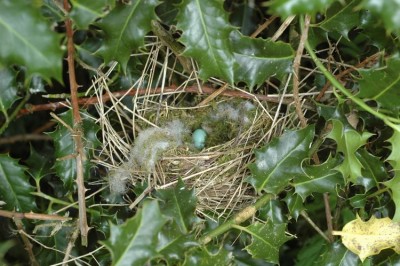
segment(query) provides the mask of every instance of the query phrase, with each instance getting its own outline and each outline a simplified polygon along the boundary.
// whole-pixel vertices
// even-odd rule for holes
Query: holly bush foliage
[[[400,263],[400,256],[392,250],[386,250],[363,261],[341,244],[340,239],[329,237],[332,229],[326,227],[326,217],[331,221],[333,229],[338,229],[358,215],[362,218],[387,217],[400,223],[400,182],[399,171],[400,153],[397,148],[400,144],[400,78],[398,1],[348,0],[282,0],[260,1],[234,0],[227,1],[177,0],[70,0],[71,10],[67,10],[61,1],[45,0],[25,1],[2,0],[0,4],[0,77],[1,145],[0,166],[0,210],[15,214],[28,213],[65,215],[73,218],[65,222],[47,220],[23,219],[22,225],[1,211],[0,264],[19,265],[49,265],[62,262],[69,248],[70,259],[87,265],[394,265]],[[308,113],[308,126],[287,131],[256,151],[254,161],[248,165],[251,175],[245,180],[254,187],[254,205],[215,222],[196,214],[196,195],[180,180],[175,188],[161,189],[150,193],[134,212],[123,206],[106,205],[110,196],[106,186],[98,183],[103,173],[91,160],[94,151],[101,146],[97,125],[91,120],[90,107],[81,107],[82,127],[86,161],[84,179],[89,193],[102,192],[86,199],[88,222],[91,228],[87,246],[82,245],[77,234],[77,186],[74,181],[77,167],[74,155],[75,142],[70,129],[74,124],[72,111],[58,112],[58,121],[51,120],[48,112],[29,112],[31,105],[48,103],[42,94],[69,93],[69,73],[65,64],[67,35],[63,22],[68,18],[72,20],[80,92],[88,92],[97,67],[116,61],[118,65],[108,87],[115,91],[126,88],[125,84],[134,84],[142,64],[131,59],[130,55],[143,49],[149,36],[153,34],[152,21],[157,20],[167,28],[175,29],[175,37],[182,47],[180,55],[196,62],[201,80],[206,83],[209,78],[217,78],[251,92],[265,92],[266,81],[278,83],[285,81],[293,70],[293,64],[306,16],[311,20],[301,67],[316,69],[304,78],[301,92],[320,92],[326,83],[330,83],[335,96],[325,101],[312,101],[316,108]],[[291,16],[295,17],[285,32],[276,40],[271,39],[281,23]],[[249,36],[267,19],[273,20],[269,29],[254,37]],[[332,76],[351,68],[351,76]],[[143,191],[137,186],[129,196],[133,198]],[[48,133],[37,136],[44,124]],[[24,136],[22,144],[16,140],[16,136]],[[317,233],[310,224],[323,230]]]

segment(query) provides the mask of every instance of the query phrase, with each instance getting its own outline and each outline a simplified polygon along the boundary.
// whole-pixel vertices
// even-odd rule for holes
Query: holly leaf
[[[331,245],[328,246],[329,249],[326,251],[328,252],[320,253],[320,259],[316,261],[314,265],[332,265],[339,266],[358,265],[359,261],[358,257],[354,253],[350,251],[344,246],[339,242],[336,242]]]
[[[111,251],[113,265],[123,266],[121,265],[139,266],[144,265],[153,258],[157,256],[156,246],[157,242],[157,235],[167,221],[167,218],[162,215],[157,200],[144,202],[143,208],[138,211],[134,217],[129,219],[122,225],[110,224],[110,237],[102,243]]]
[[[393,221],[398,222],[400,222],[400,178],[397,176],[394,177],[389,181],[382,183],[391,190],[391,195],[392,199],[395,204],[396,207],[394,216],[393,217]]]
[[[44,149],[46,153],[43,152],[43,148],[40,153],[33,147],[31,147],[30,151],[30,155],[28,159],[27,158],[26,163],[29,167],[27,171],[35,180],[37,185],[39,185],[40,180],[45,176],[51,174],[52,174],[51,166],[52,166],[53,161],[50,155],[51,154],[53,154],[53,152],[48,150],[49,149]]]
[[[298,194],[292,193],[287,193],[286,197],[283,200],[286,204],[289,211],[290,215],[292,215],[295,220],[297,220],[301,212],[301,211],[305,210],[305,208],[303,204],[303,200]]]
[[[60,45],[60,36],[51,31],[50,25],[46,19],[42,16],[39,8],[34,5],[31,1],[13,1],[5,0],[0,2],[0,64],[7,65],[17,64],[22,66],[26,66],[27,72],[30,76],[34,74],[38,74],[47,80],[54,78],[61,82],[62,64],[63,54]]]
[[[253,258],[260,258],[265,260],[270,263],[279,264],[279,248],[286,242],[292,238],[285,234],[286,224],[275,224],[269,220],[265,223],[256,222],[247,227],[244,231],[251,235],[252,239],[252,243],[244,248],[251,254]]]
[[[323,163],[318,165],[308,166],[304,167],[304,174],[302,175],[296,176],[293,182],[293,185],[297,194],[300,195],[303,201],[310,195],[315,192],[320,193],[330,192],[331,193],[336,194],[337,186],[344,186],[343,177],[341,173],[333,169],[339,164],[338,160],[330,157]]]
[[[400,223],[394,222],[387,217],[379,219],[372,216],[370,220],[365,222],[358,217],[345,225],[341,231],[334,231],[332,235],[339,235],[342,237],[342,241],[345,246],[354,253],[358,255],[361,261],[363,261],[369,256],[379,254],[384,249],[393,249],[398,254],[400,254],[400,243],[398,240],[400,237]]]
[[[287,220],[286,215],[283,210],[284,206],[279,200],[272,199],[267,203],[259,210],[259,214],[258,218],[264,220],[269,220],[274,223],[285,223]]]
[[[177,18],[178,22],[177,27],[183,32],[180,40],[186,47],[183,53],[184,56],[192,57],[199,63],[200,67],[199,76],[205,80],[211,77],[217,77],[222,78],[231,83],[234,81],[234,71],[236,63],[229,38],[231,32],[234,28],[229,24],[228,13],[224,10],[222,1],[183,0],[179,7],[179,13]]]
[[[25,212],[34,211],[36,208],[35,199],[30,192],[34,192],[34,188],[30,185],[29,181],[29,177],[25,173],[25,167],[19,165],[18,161],[11,158],[7,155],[1,154],[0,157],[0,198],[7,204],[3,207],[7,210],[21,212]]]
[[[278,194],[284,187],[288,185],[290,180],[295,176],[303,173],[301,167],[302,161],[308,157],[308,153],[312,139],[314,135],[314,126],[309,126],[305,128],[297,131],[287,131],[279,138],[275,138],[266,146],[255,152],[256,160],[249,166],[252,175],[246,180],[252,184],[259,194],[263,190],[269,193]]]
[[[395,177],[399,177],[400,171],[400,149],[396,148],[400,146],[400,127],[399,125],[399,130],[395,130],[394,129],[393,134],[388,140],[388,141],[391,145],[391,152],[387,160],[389,162],[393,169],[394,175]]]
[[[63,125],[59,123],[55,131],[47,134],[53,138],[55,147],[55,154],[57,159],[54,165],[55,172],[62,180],[65,187],[69,189],[72,187],[76,173],[76,159],[74,155],[75,153],[75,144],[72,137],[72,132]],[[96,135],[100,127],[92,121],[94,120],[89,119],[87,114],[81,113],[83,117],[82,123],[83,131],[84,147],[86,158],[84,165],[85,169],[85,177],[88,176],[91,164],[90,165],[90,160],[92,152],[96,147],[100,145]],[[73,129],[73,115],[71,110],[59,115],[59,117],[68,125]]]
[[[400,8],[400,4],[398,1],[394,0],[389,0],[381,1],[377,2],[373,0],[363,0],[362,4],[363,8],[367,9],[368,10],[374,14],[378,15],[383,22],[385,26],[385,28],[389,31],[396,31],[398,34],[398,30],[400,27],[400,22],[398,18],[398,11]]]
[[[160,204],[164,215],[173,219],[182,233],[187,234],[191,229],[191,225],[199,219],[195,215],[195,213],[197,200],[193,189],[190,190],[185,188],[185,186],[182,180],[180,180],[175,188],[162,190],[157,191],[157,198],[161,200]]]
[[[10,69],[6,68],[0,70],[0,111],[6,116],[4,117],[8,117],[7,111],[12,105],[12,104],[20,98],[17,94],[18,91],[15,79],[15,75]]]
[[[358,26],[360,22],[359,12],[354,10],[358,6],[358,1],[351,1],[345,5],[338,1],[335,1],[327,11],[325,15],[325,20],[317,25],[326,31],[330,32],[334,31],[340,33],[344,37],[348,39],[348,34],[350,30]]]
[[[233,258],[232,253],[225,249],[219,249],[215,252],[211,252],[204,247],[200,249],[195,249],[188,253],[183,264],[183,266],[205,266],[226,265],[231,265],[232,259]]]
[[[380,107],[389,109],[394,111],[398,111],[399,107],[397,99],[400,97],[400,74],[398,70],[400,66],[400,59],[398,55],[389,58],[386,62],[386,66],[377,68],[365,69],[358,69],[362,79],[359,80],[360,91],[357,96],[361,98],[368,100],[373,100],[377,102]]]
[[[364,186],[366,192],[373,188],[378,186],[378,182],[379,183],[383,181],[387,178],[387,173],[385,169],[384,163],[380,159],[380,158],[375,156],[371,154],[365,149],[359,149],[356,153],[356,157],[360,162],[362,166],[361,176],[356,179],[356,184]]]
[[[326,245],[326,240],[319,235],[315,235],[312,237],[307,239],[297,254],[298,254],[296,260],[296,265],[308,266],[323,265],[330,265],[328,264],[318,264],[317,261],[321,259],[321,254],[326,254],[327,250],[331,245]]]
[[[318,12],[321,12],[328,8],[335,0],[315,0],[311,1],[307,0],[272,0],[270,6],[272,12],[281,16],[286,17],[297,14],[314,14]]]
[[[258,38],[256,39],[244,36],[237,31],[233,31],[230,36],[233,48],[235,58],[238,63],[237,67],[235,69],[235,82],[243,81],[251,88],[262,83],[270,77],[275,76],[279,79],[284,75],[291,71],[291,66],[294,55],[294,51],[289,44],[281,42],[275,42]]]
[[[348,182],[357,183],[357,178],[362,176],[362,165],[358,159],[357,160],[356,152],[360,147],[365,145],[368,138],[374,135],[368,132],[359,133],[350,126],[344,125],[340,120],[332,119],[332,131],[328,134],[327,138],[330,138],[336,141],[337,145],[337,152],[343,153],[344,157],[343,161],[336,169],[342,173],[347,183]]]
[[[98,23],[99,27],[103,29],[105,36],[104,45],[99,49],[98,53],[104,57],[105,62],[110,62],[111,60],[115,60],[119,62],[126,73],[126,67],[132,51],[144,45],[144,37],[151,29],[151,20],[156,19],[155,8],[158,4],[158,0],[136,0],[128,5],[120,3],[106,16]]]
[[[105,8],[107,4],[109,4],[110,0],[98,0],[94,1],[90,0],[71,0],[72,7],[71,11],[69,15],[75,23],[80,29],[85,29],[96,19],[102,16]]]
[[[164,226],[158,235],[157,247],[156,248],[157,252],[163,256],[168,261],[168,265],[176,265],[178,261],[182,260],[185,256],[186,251],[191,248],[199,245],[197,241],[195,241],[193,234],[183,234],[178,226],[175,222],[170,222]]]

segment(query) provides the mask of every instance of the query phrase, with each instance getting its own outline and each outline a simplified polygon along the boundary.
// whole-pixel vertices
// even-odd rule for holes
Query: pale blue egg
[[[207,136],[207,134],[205,130],[201,129],[197,129],[193,132],[192,137],[194,145],[197,149],[202,149],[204,148]]]

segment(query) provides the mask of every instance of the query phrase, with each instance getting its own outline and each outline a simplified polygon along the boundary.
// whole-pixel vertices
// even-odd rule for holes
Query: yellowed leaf
[[[334,231],[333,235],[341,235],[343,244],[354,253],[357,254],[362,262],[369,256],[380,253],[384,249],[393,249],[396,253],[400,254],[400,223],[394,222],[389,218],[383,218],[379,219],[373,216],[369,221],[364,222],[358,217],[354,220],[346,224],[341,231]]]

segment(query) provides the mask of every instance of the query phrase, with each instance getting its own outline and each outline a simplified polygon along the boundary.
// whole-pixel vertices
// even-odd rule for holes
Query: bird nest
[[[146,73],[128,91],[113,93],[109,90],[107,83],[109,79],[107,74],[99,75],[93,86],[100,102],[96,106],[98,114],[97,123],[101,126],[102,140],[102,147],[98,154],[97,162],[108,169],[107,181],[112,194],[124,195],[133,188],[144,185],[148,187],[142,194],[132,199],[125,197],[132,208],[148,193],[153,189],[171,188],[181,179],[187,188],[193,189],[198,199],[197,211],[210,218],[220,218],[231,212],[242,208],[255,201],[255,192],[245,179],[250,175],[248,166],[254,158],[254,151],[268,143],[273,136],[281,134],[284,128],[293,127],[294,116],[282,113],[281,104],[271,104],[260,101],[256,96],[229,86],[230,91],[236,91],[246,95],[247,100],[239,99],[233,97],[219,96],[207,104],[195,107],[208,96],[202,93],[198,80],[188,78],[181,87],[156,86],[150,82],[154,77]],[[197,128],[203,128],[208,132],[209,138],[204,149],[197,149],[193,144],[191,133]],[[199,93],[188,92],[188,86],[198,87]],[[223,85],[217,81],[211,81],[213,86]],[[228,115],[235,111],[237,119]],[[228,114],[218,116],[223,112]],[[159,142],[155,144],[154,138]],[[108,102],[102,102],[107,98]]]

